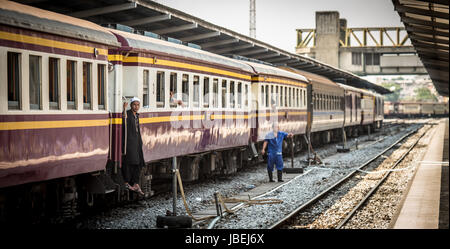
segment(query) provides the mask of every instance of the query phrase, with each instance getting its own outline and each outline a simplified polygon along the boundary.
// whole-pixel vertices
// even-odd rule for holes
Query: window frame
[[[107,78],[106,72],[106,68],[107,68],[105,64],[98,63],[97,66],[97,98],[98,96],[97,103],[97,109],[100,110],[106,110],[107,108],[107,83],[106,76]],[[101,96],[103,99],[103,103],[101,103]]]
[[[83,75],[83,110],[92,110],[93,108],[93,100],[92,102],[93,96],[93,92],[92,87],[93,89],[92,80],[92,62],[83,61],[82,65]],[[86,77],[85,75],[85,65],[87,65],[87,66]],[[85,92],[86,92],[86,103],[84,98],[85,96]],[[86,86],[85,84],[85,78],[86,80]],[[85,91],[85,87],[86,87],[86,91]]]
[[[7,110],[22,110],[22,53],[12,51],[8,51],[7,54],[7,83]],[[12,100],[10,100],[10,86],[15,86],[11,92],[13,96]],[[14,60],[11,67],[10,60]],[[17,55],[17,57],[10,58],[15,55]],[[14,70],[14,74],[12,76],[11,74]]]
[[[29,57],[29,68],[28,66],[29,72],[29,93],[28,91],[29,97],[29,106],[30,110],[43,110],[43,94],[42,89],[43,91],[42,72],[42,56],[30,54]],[[31,72],[32,70],[31,66],[32,68],[31,58],[37,58],[38,69],[37,70],[38,75],[37,76],[39,86],[36,88],[34,88],[38,90],[37,96],[35,93],[38,99],[38,103],[32,103],[32,93],[31,95],[32,87],[32,77],[33,77]]]

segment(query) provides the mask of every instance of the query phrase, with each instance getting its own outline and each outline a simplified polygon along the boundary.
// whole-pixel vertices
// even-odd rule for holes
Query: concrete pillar
[[[339,43],[340,33],[339,26],[340,28],[339,12],[335,11],[325,11],[321,12],[316,12],[316,50],[315,48],[316,59],[320,61],[339,68]]]
[[[340,25],[340,40],[344,42],[345,44],[345,38],[347,26],[347,20],[345,19],[339,19]],[[348,41],[348,45],[350,45],[350,38]]]

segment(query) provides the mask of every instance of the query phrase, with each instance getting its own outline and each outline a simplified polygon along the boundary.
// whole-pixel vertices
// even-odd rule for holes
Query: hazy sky
[[[256,37],[257,39],[280,48],[289,52],[295,52],[296,38],[296,29],[301,28],[315,28],[315,11],[338,11],[341,18],[347,19],[347,27],[366,27],[403,26],[391,0],[256,0]],[[229,29],[245,35],[249,35],[249,0],[157,0],[155,1],[165,5],[198,17],[204,20]]]

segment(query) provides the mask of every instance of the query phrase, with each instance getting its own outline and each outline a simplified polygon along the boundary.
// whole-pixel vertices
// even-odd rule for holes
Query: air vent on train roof
[[[134,33],[134,28],[124,25],[115,23],[114,23],[110,24],[102,24],[101,26],[114,29],[126,32],[133,33]]]
[[[250,58],[234,54],[226,54],[222,56],[224,56],[235,59],[239,60],[252,62],[266,65],[271,66],[273,66],[273,64],[263,61],[252,58]]]

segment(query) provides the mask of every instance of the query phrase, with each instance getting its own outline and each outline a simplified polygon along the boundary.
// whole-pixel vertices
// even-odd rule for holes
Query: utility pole
[[[250,0],[250,19],[249,24],[250,22],[249,29],[249,34],[251,38],[256,38],[256,6],[255,1],[257,0]]]

